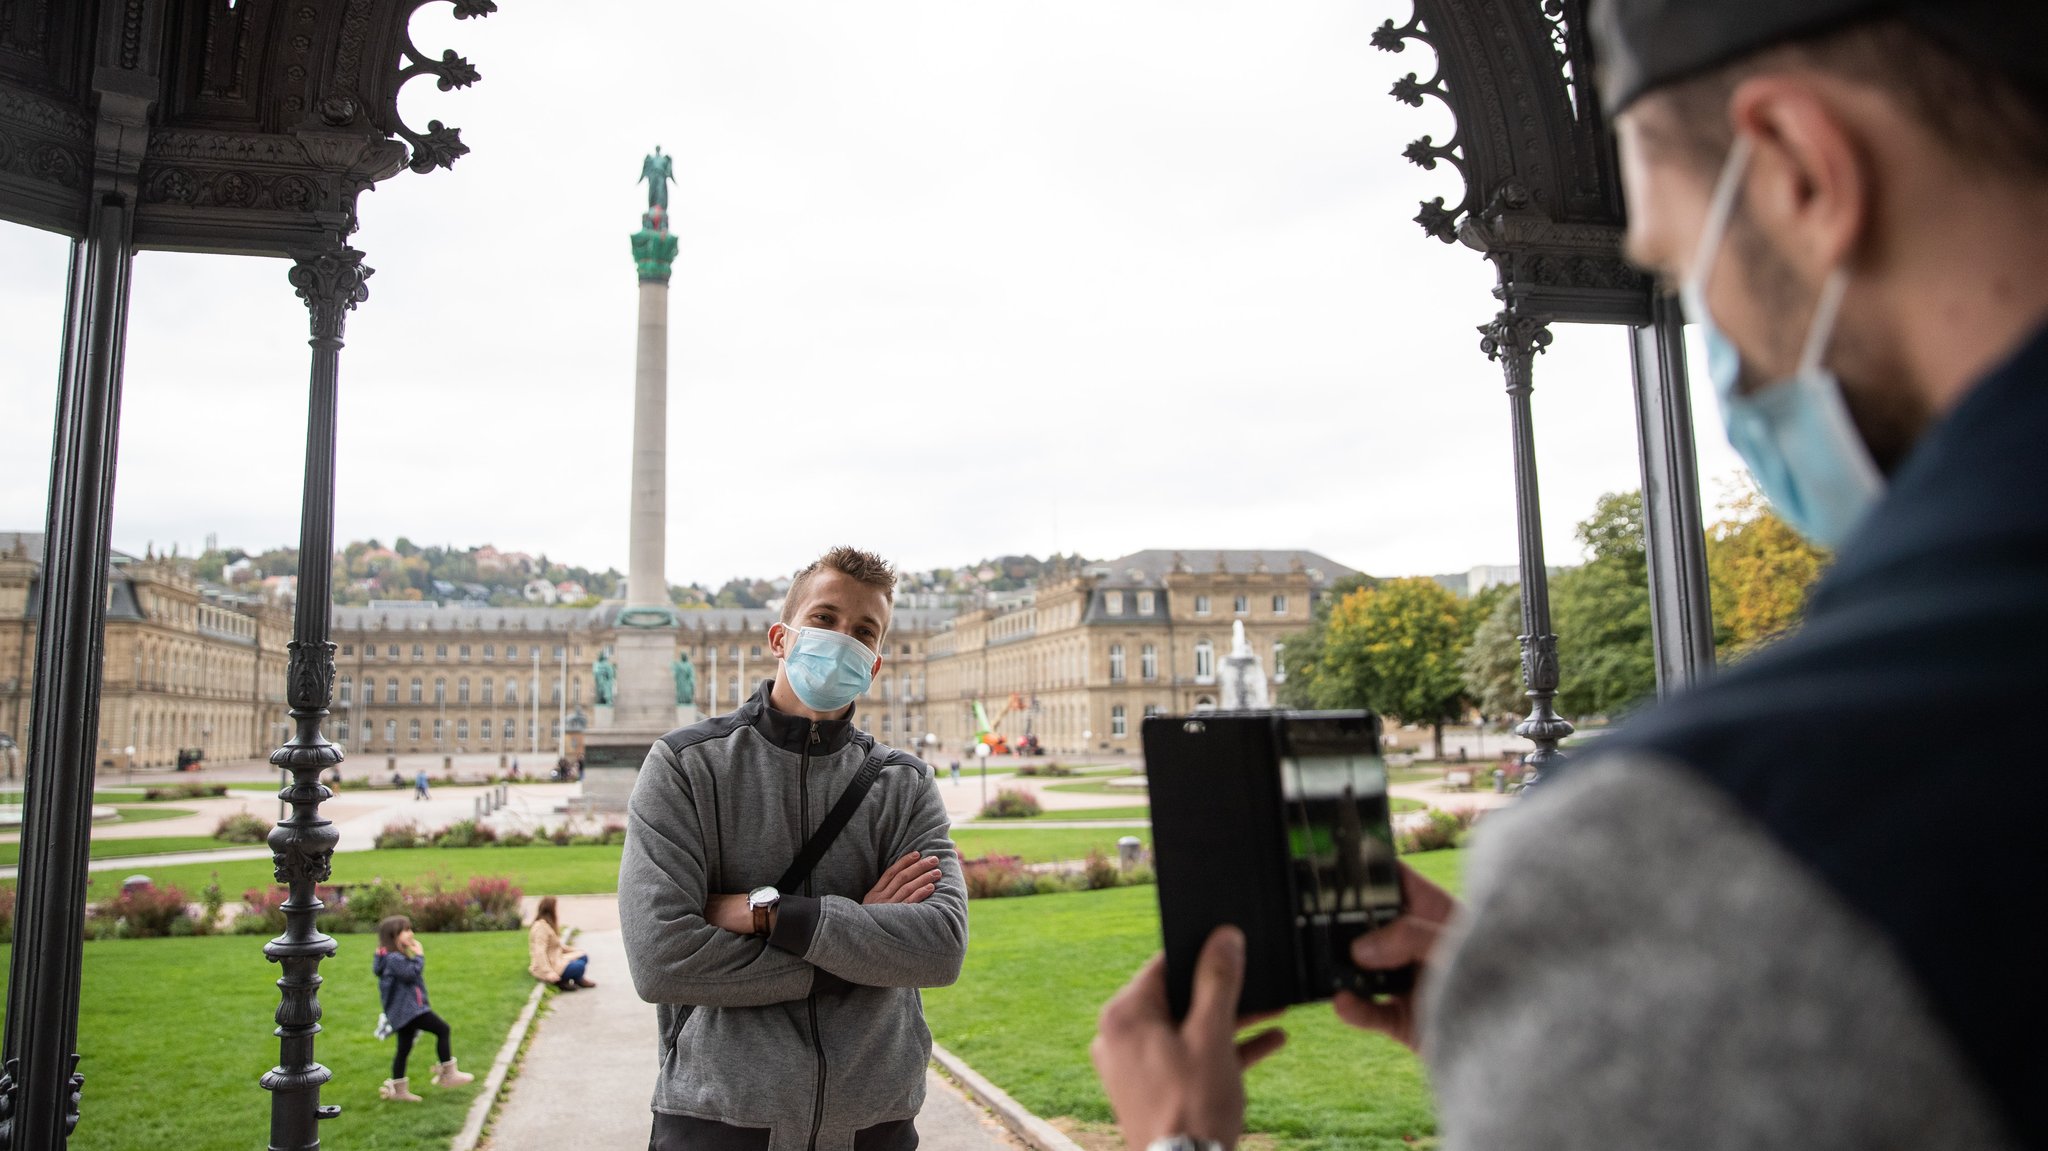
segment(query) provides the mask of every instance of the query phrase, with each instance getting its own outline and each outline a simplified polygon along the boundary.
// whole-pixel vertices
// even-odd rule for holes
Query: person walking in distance
[[[380,1097],[388,1101],[421,1102],[421,1097],[410,1092],[407,1071],[408,1058],[418,1033],[424,1030],[436,1036],[437,1060],[432,1069],[432,1082],[438,1087],[451,1088],[469,1084],[475,1076],[459,1071],[452,1049],[451,1028],[430,1006],[424,975],[424,950],[414,933],[408,916],[385,917],[378,926],[379,944],[373,960],[373,972],[377,975],[383,1011],[397,1038],[391,1077],[380,1086]]]

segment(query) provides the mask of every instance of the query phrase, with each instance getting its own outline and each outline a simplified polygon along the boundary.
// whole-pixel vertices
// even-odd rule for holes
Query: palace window
[[[508,678],[505,684],[504,703],[508,706],[516,706],[518,702],[518,683],[516,679]]]
[[[338,723],[337,728],[337,741],[345,743],[349,739],[350,731],[350,726],[347,720],[343,720]]]
[[[760,645],[751,645],[749,651],[749,658],[760,658],[762,655],[762,649]]]
[[[397,739],[397,721],[388,719],[385,722],[384,738],[387,744],[395,743]]]
[[[493,733],[493,726],[491,721],[487,719],[479,722],[478,726],[480,741],[487,742],[491,741]]]
[[[1107,591],[1104,595],[1104,601],[1105,613],[1113,616],[1122,614],[1123,600],[1121,591]]]
[[[481,703],[488,705],[493,703],[494,689],[494,680],[486,676],[481,682]]]
[[[1202,639],[1195,645],[1195,675],[1199,682],[1214,678],[1214,647],[1208,639]]]
[[[420,661],[424,659],[424,646],[420,644],[414,644],[412,647],[412,659],[415,661]]]
[[[1158,677],[1157,645],[1149,644],[1144,644],[1141,650],[1141,677],[1147,681],[1155,681]]]
[[[1274,594],[1271,601],[1273,614],[1284,615],[1288,613],[1288,597],[1284,594]]]
[[[466,676],[458,679],[457,688],[457,703],[470,703],[470,681]]]
[[[343,644],[340,652],[344,656],[354,656],[354,644]]]
[[[466,719],[458,719],[456,725],[456,738],[461,741],[466,741],[469,737],[469,721]]]
[[[392,644],[387,646],[387,658],[394,660],[400,658],[400,650],[397,644]]]
[[[352,680],[350,676],[344,675],[339,678],[338,687],[338,702],[345,705],[351,703],[352,689]]]
[[[434,703],[439,704],[446,704],[446,683],[445,678],[437,677],[434,682]]]
[[[1121,738],[1127,736],[1127,716],[1125,704],[1115,704],[1111,710],[1111,737]]]
[[[1109,674],[1111,682],[1122,682],[1125,678],[1126,667],[1125,650],[1122,644],[1112,644],[1109,650],[1109,661],[1110,669]]]
[[[436,661],[446,661],[448,654],[448,646],[445,644],[440,644],[436,646]]]
[[[558,678],[551,687],[549,703],[556,706],[562,702],[562,688],[560,680]]]
[[[513,740],[516,734],[515,721],[509,717],[503,721],[502,731],[504,740],[509,741]]]
[[[571,686],[571,703],[580,705],[582,701],[581,681],[580,676],[572,677]]]
[[[408,724],[408,737],[409,741],[416,744],[420,740],[421,734],[421,722],[417,719],[411,719]]]
[[[1138,615],[1152,615],[1155,609],[1155,593],[1151,591],[1138,591],[1136,610]]]
[[[432,737],[434,742],[439,743],[443,741],[444,723],[442,719],[437,717],[432,722]]]
[[[471,650],[470,645],[460,645],[458,652],[459,660],[463,662],[469,661],[471,657]]]
[[[1208,616],[1211,612],[1210,599],[1209,595],[1196,595],[1194,613],[1198,616]]]
[[[1275,682],[1285,682],[1287,677],[1286,668],[1284,662],[1284,654],[1286,646],[1285,642],[1275,642],[1273,646],[1272,663],[1274,671],[1273,678]]]
[[[486,662],[490,662],[494,661],[495,655],[495,645],[491,644],[484,644],[482,650],[482,659]]]
[[[1161,714],[1159,705],[1152,703],[1146,703],[1143,708],[1143,716],[1146,718],[1151,718]]]
[[[410,682],[409,700],[413,703],[421,703],[423,699],[423,684],[421,678],[413,677]]]
[[[395,677],[387,680],[385,700],[386,704],[394,704],[398,702],[399,692],[399,682]]]
[[[1234,596],[1234,612],[1239,615],[1243,615],[1248,614],[1248,596],[1241,594]]]

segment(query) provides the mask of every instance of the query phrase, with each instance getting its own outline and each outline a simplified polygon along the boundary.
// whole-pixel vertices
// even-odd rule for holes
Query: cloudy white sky
[[[836,541],[861,542],[915,569],[1013,552],[1306,547],[1382,575],[1512,562],[1515,541],[1506,398],[1473,328],[1492,314],[1490,270],[1474,252],[1428,240],[1410,220],[1418,198],[1456,194],[1452,172],[1422,173],[1399,157],[1410,138],[1451,133],[1447,114],[1395,104],[1388,85],[1427,60],[1374,52],[1368,35],[1400,2],[1173,1],[510,3],[490,20],[457,22],[433,4],[414,23],[420,46],[468,55],[485,79],[467,92],[407,91],[408,116],[458,124],[473,151],[450,171],[397,177],[364,199],[357,243],[377,271],[344,351],[337,535],[513,548],[624,570],[636,280],[626,237],[638,226],[640,156],[657,143],[677,158],[672,223],[683,244],[671,289],[669,577],[674,583],[786,572]],[[115,525],[116,546],[295,543],[307,368],[304,314],[277,261],[144,253],[135,271]],[[1624,331],[1567,327],[1538,366],[1537,426],[1548,544],[1556,562],[1577,558],[1570,530],[1601,492],[1638,486]],[[59,237],[0,223],[0,529],[43,525],[67,245]],[[1703,406],[1702,468],[1709,493],[1739,468]]]

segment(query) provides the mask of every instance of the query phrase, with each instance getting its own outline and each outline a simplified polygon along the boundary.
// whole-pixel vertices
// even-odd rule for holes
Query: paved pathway
[[[636,997],[628,977],[615,900],[609,896],[579,896],[560,899],[562,922],[585,928],[575,943],[591,954],[590,975],[600,986],[556,997],[537,1022],[528,1051],[482,1147],[490,1151],[549,1151],[645,1147],[651,1121],[647,1103],[657,1071],[655,1009]],[[946,1080],[927,1072],[927,1103],[918,1121],[922,1151],[1016,1151],[1021,1145]]]

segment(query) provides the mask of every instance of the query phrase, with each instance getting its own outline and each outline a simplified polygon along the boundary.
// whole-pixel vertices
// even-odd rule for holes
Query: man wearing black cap
[[[1730,439],[1779,513],[1838,557],[1813,594],[1803,629],[1626,727],[1528,801],[1486,824],[1466,866],[1466,905],[1409,875],[1407,915],[1353,949],[1361,967],[1422,966],[1419,998],[1336,1002],[1347,1022],[1417,1042],[1430,1062],[1445,1148],[2048,1147],[2048,948],[2036,921],[2048,854],[2023,774],[2041,740],[2039,667],[2048,637],[2048,10],[2045,0],[1595,0],[1591,16],[1603,101],[1614,115],[1630,217],[1628,255],[1680,293],[1707,338],[1709,367]],[[1156,962],[1105,1009],[1095,1057],[1129,1145],[1232,1143],[1243,1128],[1242,1066],[1279,1046],[1273,1033],[1234,1043],[1244,937],[1224,928],[1203,953],[1189,1020],[1173,1024]]]

